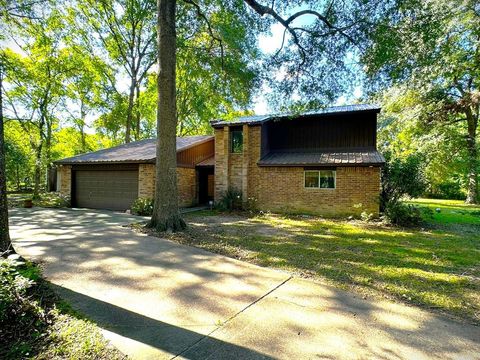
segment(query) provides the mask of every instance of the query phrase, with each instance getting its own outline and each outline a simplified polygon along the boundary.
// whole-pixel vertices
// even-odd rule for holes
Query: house
[[[363,105],[337,106],[299,114],[289,114],[241,117],[231,121],[211,121],[215,136],[198,136],[177,138],[177,159],[179,206],[186,206],[220,200],[228,189],[235,189],[242,193],[242,200],[245,206],[262,210],[330,215],[358,214],[364,211],[375,214],[379,213],[380,169],[385,160],[376,148],[377,114],[381,111],[377,106]],[[72,196],[72,206],[121,210],[128,209],[133,201],[139,197],[153,198],[155,179],[155,139],[131,143],[58,161],[57,182],[59,191]]]
[[[57,190],[61,193],[71,197],[72,206],[99,209],[122,210],[129,209],[134,200],[138,198],[153,198],[155,189],[156,138],[134,142],[94,152],[63,159],[55,162],[57,166]],[[213,198],[213,170],[214,140],[213,136],[190,136],[188,137],[178,137],[176,142],[177,152],[177,168],[179,199],[179,206],[187,207]]]
[[[242,117],[232,121],[218,121],[212,122],[215,132],[215,199],[219,199],[228,188],[235,188],[241,191],[244,204],[258,209],[285,212],[312,213],[326,215],[338,215],[360,213],[364,211],[375,214],[379,213],[380,168],[385,161],[382,155],[377,152],[376,143],[377,115],[381,109],[375,106],[363,104],[364,105],[339,106],[293,115],[253,116]]]

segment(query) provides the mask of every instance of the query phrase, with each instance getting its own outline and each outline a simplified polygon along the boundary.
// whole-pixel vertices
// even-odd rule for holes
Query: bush
[[[396,225],[405,226],[416,226],[422,223],[422,211],[416,206],[402,203],[401,199],[406,196],[414,197],[419,196],[424,192],[426,185],[423,169],[423,160],[420,156],[414,155],[410,155],[405,158],[395,158],[388,151],[385,155],[386,163],[382,169],[381,180],[380,208],[388,222]]]
[[[425,218],[433,218],[433,210],[427,207],[420,207],[415,205],[402,203],[403,202],[390,202],[387,206],[384,212],[385,218],[386,216],[388,222],[392,224],[407,227],[419,226],[423,223]]]
[[[389,203],[396,203],[400,201],[402,197],[407,196],[415,197],[419,196],[424,192],[426,185],[423,170],[423,159],[417,155],[410,155],[405,158],[394,158],[390,152],[384,153],[386,161],[381,173],[381,185],[380,204],[381,210],[385,210]]]
[[[451,180],[447,180],[443,182],[438,184],[436,184],[431,186],[426,193],[426,196],[430,198],[442,199],[446,199],[465,200],[466,196],[465,192],[462,187],[461,183],[459,181]]]
[[[27,354],[31,349],[33,343],[44,334],[49,322],[49,316],[39,304],[38,302],[31,298],[32,288],[35,284],[34,279],[39,279],[39,269],[30,264],[7,259],[0,259],[0,343],[3,345],[0,348],[0,358],[20,358]]]
[[[131,212],[136,215],[143,216],[151,216],[153,213],[153,207],[154,203],[153,199],[145,198],[138,198],[138,199],[134,201],[131,207]]]
[[[384,210],[384,214],[388,221],[392,224],[402,226],[417,226],[421,224],[422,220],[420,209],[416,206],[399,202],[389,202]]]
[[[226,192],[224,192],[220,200],[218,201],[217,206],[220,210],[226,210],[230,211],[243,209],[242,208],[242,196],[241,192],[233,188],[229,188]]]

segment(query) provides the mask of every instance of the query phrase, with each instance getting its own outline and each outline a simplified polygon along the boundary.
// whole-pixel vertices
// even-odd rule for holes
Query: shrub
[[[34,341],[43,335],[48,324],[48,315],[39,304],[39,303],[31,298],[31,289],[35,284],[34,279],[39,279],[39,272],[37,268],[30,264],[8,259],[0,259],[0,342],[2,346],[0,349],[0,358],[20,358],[29,352]]]
[[[400,202],[389,202],[384,210],[384,214],[388,222],[395,225],[404,226],[417,226],[421,224],[422,220],[420,209],[416,206],[411,205]]]
[[[225,192],[224,192],[220,200],[218,201],[217,206],[220,210],[226,210],[230,211],[243,209],[242,208],[242,193],[234,188],[230,188]]]
[[[424,219],[433,217],[433,210],[427,207],[420,207],[415,205],[402,203],[403,202],[389,202],[385,210],[384,214],[388,222],[392,224],[407,227],[420,226],[424,221]]]
[[[465,200],[466,196],[465,192],[462,187],[462,185],[459,180],[447,180],[439,184],[431,185],[426,194],[427,197],[441,199],[446,199]]]
[[[423,221],[422,216],[422,211],[416,206],[401,203],[401,199],[406,196],[415,197],[420,195],[424,192],[426,185],[423,170],[423,160],[420,156],[414,155],[410,155],[405,158],[395,158],[388,151],[385,155],[386,163],[382,169],[381,178],[380,208],[388,222],[396,225],[407,226],[417,226]]]
[[[415,197],[419,196],[424,192],[426,185],[424,178],[423,167],[423,159],[417,155],[410,155],[405,158],[394,158],[390,152],[384,153],[386,161],[381,173],[381,185],[380,204],[381,210],[385,210],[390,202],[395,203],[399,202],[403,196],[408,196]]]
[[[133,214],[141,216],[151,216],[153,213],[153,207],[154,203],[153,199],[145,198],[137,198],[139,199],[135,200],[131,206],[131,210],[132,214]]]

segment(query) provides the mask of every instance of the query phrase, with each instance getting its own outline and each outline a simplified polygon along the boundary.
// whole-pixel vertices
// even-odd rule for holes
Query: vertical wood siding
[[[366,113],[366,114],[326,116],[319,118],[298,118],[289,120],[275,121],[268,123],[264,125],[266,135],[268,138],[267,149],[263,149],[262,154],[266,151],[317,151],[320,149],[333,149],[376,148],[376,113]]]
[[[177,153],[177,167],[195,167],[195,165],[204,160],[213,156],[215,152],[214,145],[214,138],[206,142]]]

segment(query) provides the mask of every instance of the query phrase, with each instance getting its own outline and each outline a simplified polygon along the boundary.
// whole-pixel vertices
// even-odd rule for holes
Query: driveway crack
[[[222,323],[222,326],[219,326],[207,334],[203,336],[192,344],[176,355],[171,358],[171,360],[175,359],[182,355],[201,342],[207,338],[208,338],[215,332],[231,321],[239,315],[244,312],[251,307],[281,287],[294,277],[289,275],[289,277],[261,296],[252,302],[230,317]]]

